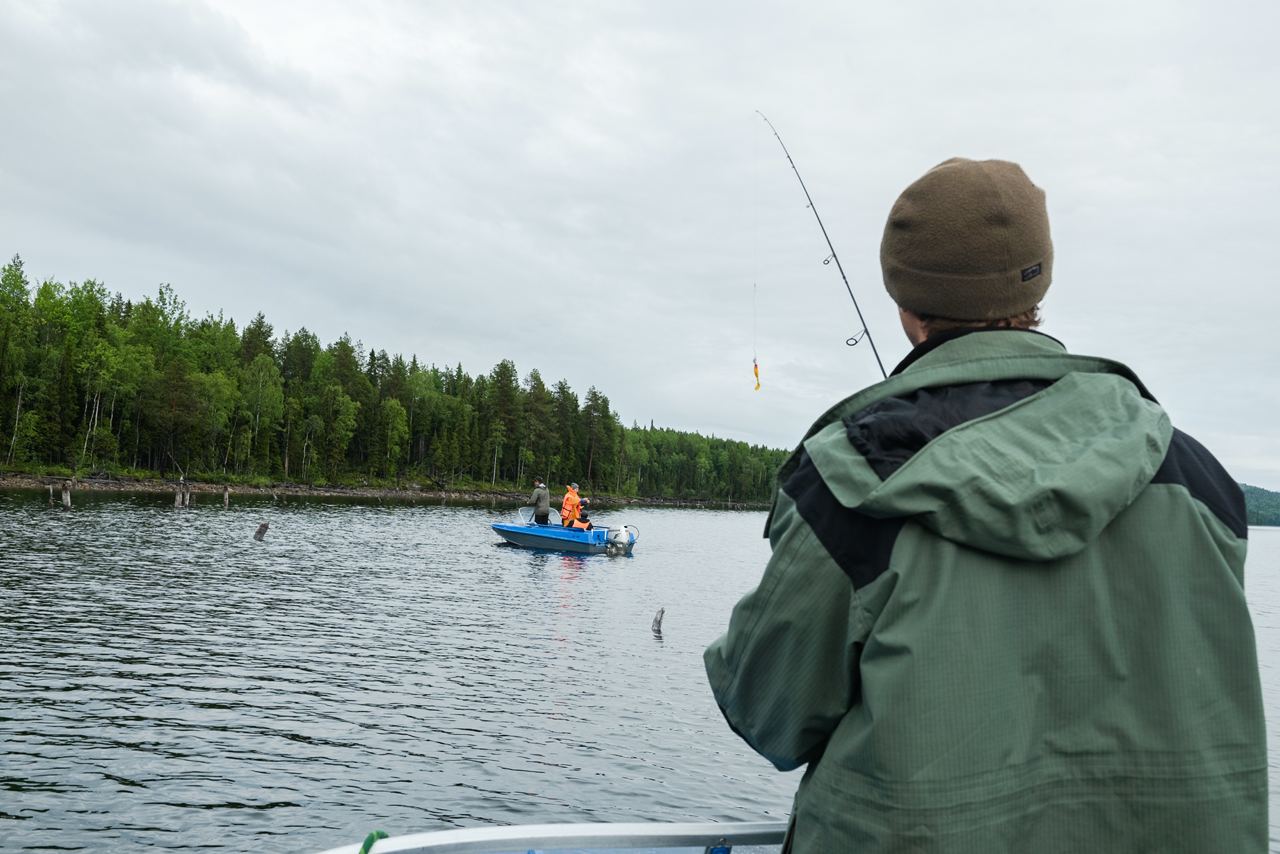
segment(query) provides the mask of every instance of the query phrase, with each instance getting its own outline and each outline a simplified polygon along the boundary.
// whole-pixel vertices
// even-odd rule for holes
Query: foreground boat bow
[[[522,854],[529,851],[583,854],[648,851],[669,853],[682,850],[699,854],[731,854],[737,846],[752,846],[755,853],[776,852],[785,837],[786,822],[741,822],[737,823],[670,823],[562,824],[506,826],[459,829],[386,838],[373,845],[369,854],[383,854],[417,852],[428,854]],[[361,845],[356,844],[332,849],[323,854],[359,854]]]

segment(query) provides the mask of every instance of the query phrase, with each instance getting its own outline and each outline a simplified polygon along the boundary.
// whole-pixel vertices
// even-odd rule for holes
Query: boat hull
[[[589,530],[573,529],[555,525],[495,523],[490,527],[508,542],[517,546],[533,549],[590,554],[605,554],[610,548],[610,529],[600,528]],[[631,535],[623,548],[629,554],[636,538]]]

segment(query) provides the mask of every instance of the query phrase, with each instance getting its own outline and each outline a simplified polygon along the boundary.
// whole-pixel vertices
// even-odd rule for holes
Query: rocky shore
[[[369,502],[431,503],[517,507],[527,503],[529,492],[464,490],[429,488],[410,482],[398,488],[365,486],[355,487],[316,487],[303,484],[281,483],[265,486],[189,481],[184,484],[194,497],[194,503],[222,502],[225,491],[233,502],[237,497],[261,500],[300,499]],[[83,490],[98,493],[143,494],[173,494],[179,490],[179,482],[174,480],[88,477],[72,478],[0,472],[0,490],[49,492],[51,496],[60,495],[63,486],[70,479],[72,493]],[[677,507],[711,509],[756,510],[768,509],[767,504],[760,502],[738,502],[702,499],[633,498],[594,493],[590,495],[594,507],[603,508],[624,506]]]

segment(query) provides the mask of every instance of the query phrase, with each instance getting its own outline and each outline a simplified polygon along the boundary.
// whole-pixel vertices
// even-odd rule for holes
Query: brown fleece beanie
[[[1051,282],[1053,252],[1044,194],[1015,163],[998,160],[976,161],[955,157],[933,168],[903,192],[891,209],[881,244],[881,262],[885,287],[897,305],[922,315],[960,320],[992,320],[1016,315],[1036,307]]]

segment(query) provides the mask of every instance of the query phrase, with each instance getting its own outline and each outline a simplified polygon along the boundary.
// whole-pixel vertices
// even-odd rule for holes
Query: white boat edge
[[[370,850],[370,854],[390,854],[394,852],[422,852],[426,854],[489,854],[527,849],[568,849],[599,848],[620,850],[640,848],[675,848],[782,844],[788,825],[783,821],[722,823],[708,822],[686,823],[588,823],[498,826],[454,829],[389,837],[378,841]],[[359,854],[361,842],[324,851],[320,854]]]

